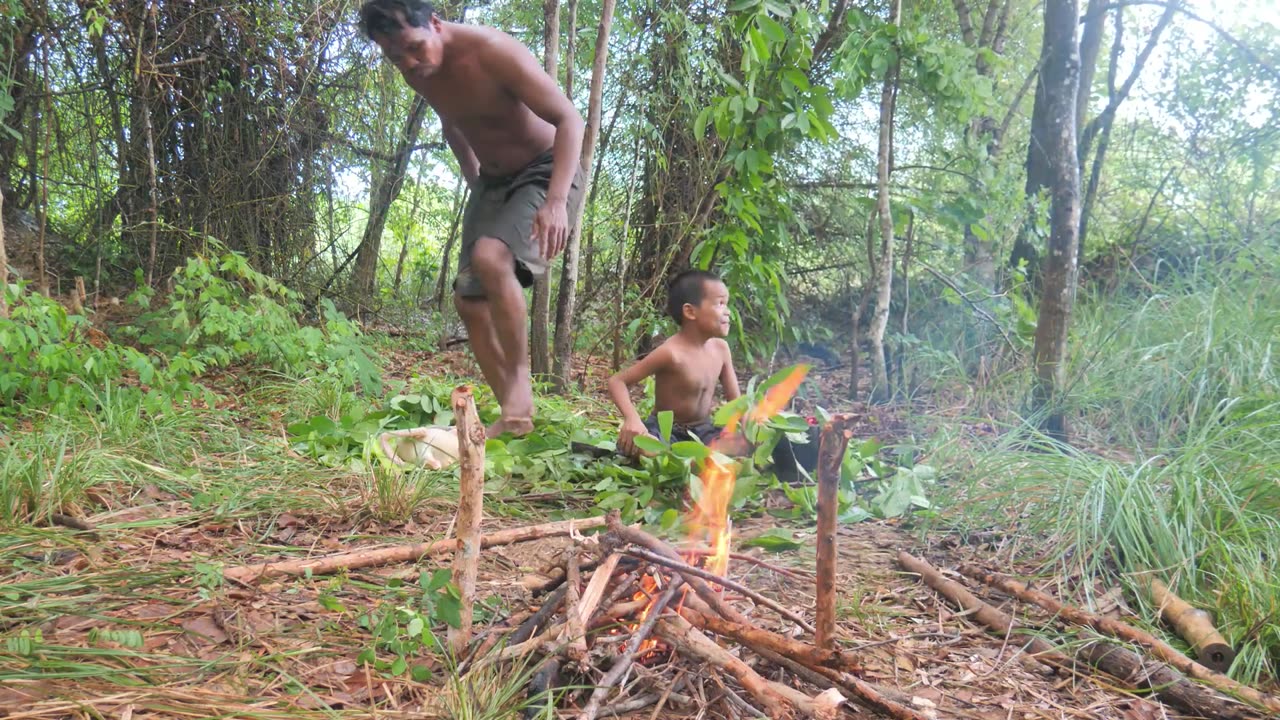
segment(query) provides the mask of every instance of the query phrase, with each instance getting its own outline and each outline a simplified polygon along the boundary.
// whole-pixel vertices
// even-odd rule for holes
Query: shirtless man
[[[526,47],[497,29],[445,22],[425,0],[370,0],[361,7],[361,28],[399,69],[409,86],[425,98],[441,119],[443,133],[472,191],[464,214],[458,274],[454,284],[455,304],[467,330],[478,364],[501,406],[501,417],[488,430],[490,438],[505,433],[524,435],[532,430],[533,400],[529,363],[527,307],[523,290],[548,271],[548,264],[567,243],[570,215],[582,200],[581,146],[584,124],[580,114]]]
[[[722,386],[726,402],[739,398],[740,390],[729,347],[725,340],[730,328],[727,287],[714,274],[703,271],[688,271],[677,276],[671,283],[666,311],[679,325],[678,332],[640,361],[612,376],[608,383],[609,395],[623,416],[617,449],[627,455],[638,454],[633,438],[643,435],[658,435],[656,412],[673,411],[673,441],[683,440],[695,435],[707,444],[720,432],[710,419],[717,381]],[[654,376],[654,414],[647,420],[641,418],[630,399],[628,389],[650,376]]]

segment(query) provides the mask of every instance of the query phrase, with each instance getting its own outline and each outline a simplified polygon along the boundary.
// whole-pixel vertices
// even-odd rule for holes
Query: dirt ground
[[[464,691],[444,685],[448,670],[435,662],[430,680],[387,679],[356,662],[369,640],[359,615],[391,597],[397,583],[416,584],[421,573],[444,564],[402,565],[353,571],[333,577],[268,579],[256,584],[220,583],[211,562],[261,562],[276,552],[317,556],[366,547],[446,537],[454,507],[438,499],[403,525],[379,525],[339,508],[265,515],[252,521],[180,520],[189,506],[156,485],[92,518],[96,524],[111,526],[97,541],[30,542],[26,579],[42,582],[41,612],[52,619],[39,624],[43,644],[61,649],[38,658],[44,675],[0,683],[0,716],[15,718],[377,717],[440,717]],[[1016,639],[992,635],[896,565],[900,549],[926,559],[997,607],[1048,623],[1048,619],[951,571],[962,560],[1013,573],[1008,546],[997,536],[965,542],[950,536],[922,536],[893,522],[866,521],[839,529],[838,641],[862,661],[862,677],[928,717],[985,720],[1088,718],[1139,720],[1181,716],[1159,702],[1119,692],[1094,673],[1056,674],[1028,659]],[[631,673],[610,707],[659,697],[624,718],[736,718],[745,716],[723,676],[660,649]],[[537,605],[520,579],[545,569],[572,541],[562,538],[488,549],[484,553],[477,593],[491,608],[479,629]],[[729,576],[813,620],[814,584],[736,559]],[[813,530],[800,528],[801,548],[774,554],[740,545],[773,525],[767,517],[742,521],[734,529],[734,549],[805,575],[815,567]],[[438,355],[397,354],[392,363],[404,377],[429,367],[464,375],[474,370],[461,352]],[[762,627],[791,632],[776,613],[729,593],[730,602]],[[540,517],[506,517],[488,512],[485,531],[536,523]],[[761,663],[757,669],[771,679],[817,693],[785,672]],[[868,432],[895,427],[892,417],[872,420]],[[574,691],[566,705],[582,706],[590,690]],[[1116,598],[1111,615],[1129,617],[1122,598]],[[598,642],[599,655],[621,640],[604,636]],[[588,374],[589,387],[603,372],[594,365]],[[132,629],[140,635],[140,643],[117,634]],[[478,678],[469,693],[489,692]],[[853,707],[854,716],[875,717],[871,711]]]

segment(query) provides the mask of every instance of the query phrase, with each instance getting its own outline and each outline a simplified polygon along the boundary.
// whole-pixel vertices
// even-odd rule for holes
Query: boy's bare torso
[[[500,32],[492,28],[452,25],[456,40],[447,62],[433,75],[406,77],[408,84],[425,98],[447,126],[452,125],[464,136],[485,174],[493,176],[508,176],[527,166],[539,154],[551,148],[555,138],[555,128],[535,114],[494,76],[489,63],[504,61],[500,56],[504,38]]]
[[[673,411],[675,423],[690,424],[702,422],[710,418],[716,388],[730,351],[726,342],[718,338],[712,338],[701,344],[692,343],[679,334],[667,340],[661,349],[670,353],[670,361],[655,373],[655,411]]]

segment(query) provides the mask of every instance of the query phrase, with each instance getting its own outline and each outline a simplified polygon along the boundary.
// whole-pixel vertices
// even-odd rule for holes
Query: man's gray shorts
[[[454,282],[454,290],[463,298],[483,298],[487,295],[482,285],[471,269],[471,256],[480,237],[494,237],[507,245],[514,257],[514,271],[522,287],[531,287],[535,277],[544,275],[549,264],[541,255],[539,243],[531,237],[533,218],[546,199],[553,167],[553,152],[549,150],[535,157],[528,166],[509,176],[497,177],[481,174],[472,190],[464,212],[462,224],[462,240],[457,277]],[[582,199],[584,180],[580,166],[575,173],[568,196],[567,215],[572,224]]]

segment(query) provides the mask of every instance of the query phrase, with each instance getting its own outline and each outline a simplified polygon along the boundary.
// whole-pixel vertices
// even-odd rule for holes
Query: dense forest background
[[[1161,571],[1187,596],[1211,608],[1239,652],[1232,676],[1263,683],[1280,669],[1280,369],[1280,163],[1280,7],[1269,0],[887,0],[553,0],[448,2],[438,9],[445,18],[496,26],[527,44],[588,118],[589,195],[568,250],[531,301],[533,361],[546,402],[571,405],[670,329],[660,310],[668,277],[689,266],[715,268],[730,287],[734,316],[731,342],[744,379],[810,357],[821,377],[800,390],[808,408],[867,401],[923,422],[902,445],[946,474],[921,522],[934,533],[998,528],[1040,539],[1039,567],[1128,587],[1144,572]],[[385,405],[392,346],[432,354],[457,346],[463,332],[450,299],[465,188],[433,113],[357,30],[354,0],[287,0],[275,3],[166,0],[0,0],[0,420],[0,518],[16,528],[102,507],[91,491],[136,446],[155,468],[200,451],[201,423],[181,413],[224,411],[243,367],[265,368],[273,410],[234,410],[331,444],[317,455],[331,467],[354,459],[361,408]],[[390,514],[413,512],[422,498],[388,506],[384,476],[362,464],[358,472]],[[168,421],[195,434],[177,450],[143,438]],[[101,452],[59,461],[65,443]],[[243,428],[217,452],[242,453]],[[255,428],[279,441],[282,427]]]

